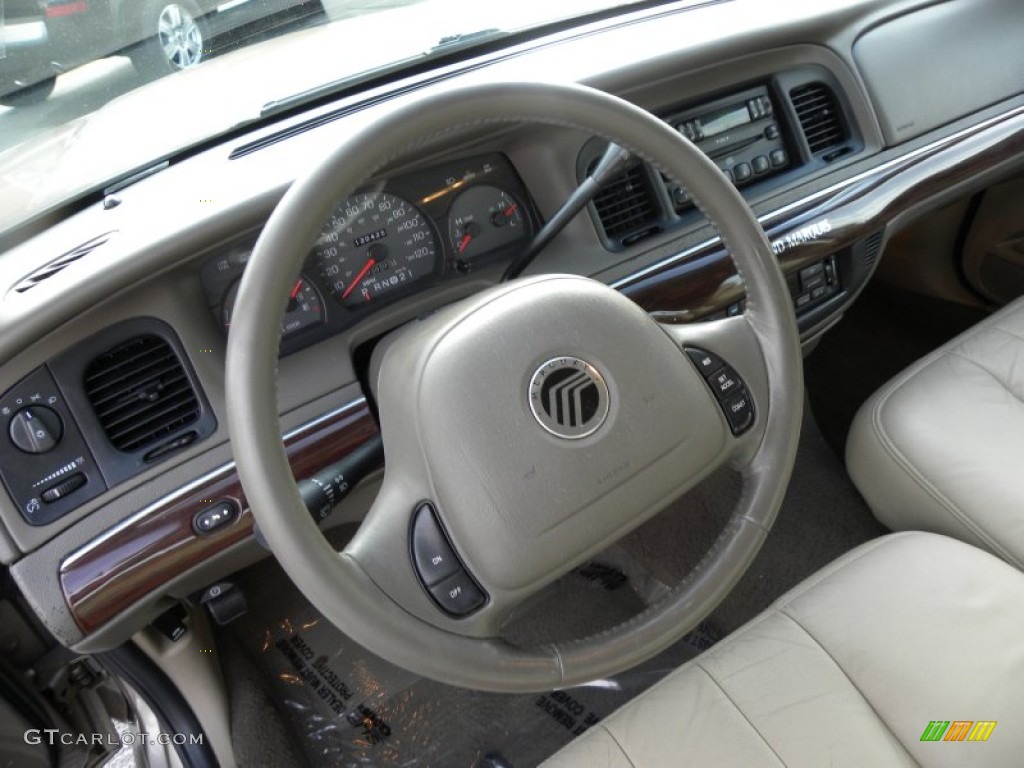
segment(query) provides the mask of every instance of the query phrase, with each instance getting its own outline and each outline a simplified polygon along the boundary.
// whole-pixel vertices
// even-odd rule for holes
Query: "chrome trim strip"
[[[222,13],[244,4],[251,0],[229,0],[226,2],[215,7],[215,13]]]
[[[791,211],[813,204],[874,176],[880,175],[893,168],[930,153],[943,149],[964,139],[984,132],[989,128],[1024,114],[1024,107],[1017,107],[935,141],[833,185],[758,217],[758,222],[766,229]],[[609,286],[618,290],[639,281],[648,276],[686,260],[697,253],[721,243],[721,238],[716,236],[615,281]]]
[[[82,547],[76,550],[61,561],[59,572],[63,573],[80,559],[107,540],[142,520],[159,508],[172,503],[207,484],[221,479],[234,471],[237,463],[230,461],[208,472],[195,480],[171,493],[151,503],[139,511],[108,529]],[[366,397],[359,397],[289,431],[283,435],[282,440],[287,441],[310,429],[314,429],[327,421],[366,404]]]

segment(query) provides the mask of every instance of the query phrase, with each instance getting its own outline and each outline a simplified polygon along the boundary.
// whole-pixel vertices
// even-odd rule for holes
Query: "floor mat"
[[[533,767],[614,710],[713,643],[720,635],[707,623],[655,658],[621,675],[576,688],[539,694],[513,695],[481,693],[444,685],[409,673],[366,651],[327,622],[294,588],[275,564],[265,563],[240,574],[238,585],[250,596],[259,595],[258,606],[226,629],[245,656],[304,750],[310,765],[337,768],[389,766],[436,766],[472,768],[488,755],[498,755],[513,768]],[[646,597],[666,588],[647,576],[620,551],[581,567],[552,586],[522,614],[518,640],[528,644],[581,635],[627,618],[644,606]],[[236,735],[237,740],[259,739],[258,733]],[[633,571],[637,589],[626,572]]]
[[[825,443],[811,409],[805,407],[800,443],[790,484],[775,524],[749,570],[709,618],[712,625],[724,633],[731,632],[761,612],[786,591],[845,552],[887,531],[877,522],[849,478],[844,467]],[[722,529],[739,496],[741,481],[738,473],[722,469],[675,504],[619,542],[637,561],[645,564],[657,579],[667,584],[677,584],[695,566]]]

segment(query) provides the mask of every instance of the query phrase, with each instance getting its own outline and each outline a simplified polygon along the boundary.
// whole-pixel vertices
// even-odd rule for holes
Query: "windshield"
[[[635,4],[600,0],[518,0],[511,14],[507,5],[465,0],[107,0],[0,0],[0,233],[85,192],[102,189],[186,147],[364,79],[408,67],[566,19]]]

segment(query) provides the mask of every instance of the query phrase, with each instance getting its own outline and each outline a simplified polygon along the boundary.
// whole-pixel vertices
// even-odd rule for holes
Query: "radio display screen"
[[[700,117],[699,120],[704,138],[708,138],[736,127],[750,122],[751,118],[746,104],[742,103]]]

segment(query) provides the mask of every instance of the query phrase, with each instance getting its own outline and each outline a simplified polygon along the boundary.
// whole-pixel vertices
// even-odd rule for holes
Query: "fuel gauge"
[[[281,329],[282,336],[287,336],[305,328],[321,324],[324,320],[323,302],[317,287],[304,275],[300,275],[291,289]],[[233,283],[224,299],[222,310],[222,319],[225,330],[229,329],[241,279]]]
[[[529,236],[529,221],[519,205],[509,194],[493,186],[482,185],[472,187],[459,195],[452,204],[449,215],[449,234],[457,259],[469,261],[523,239]]]

